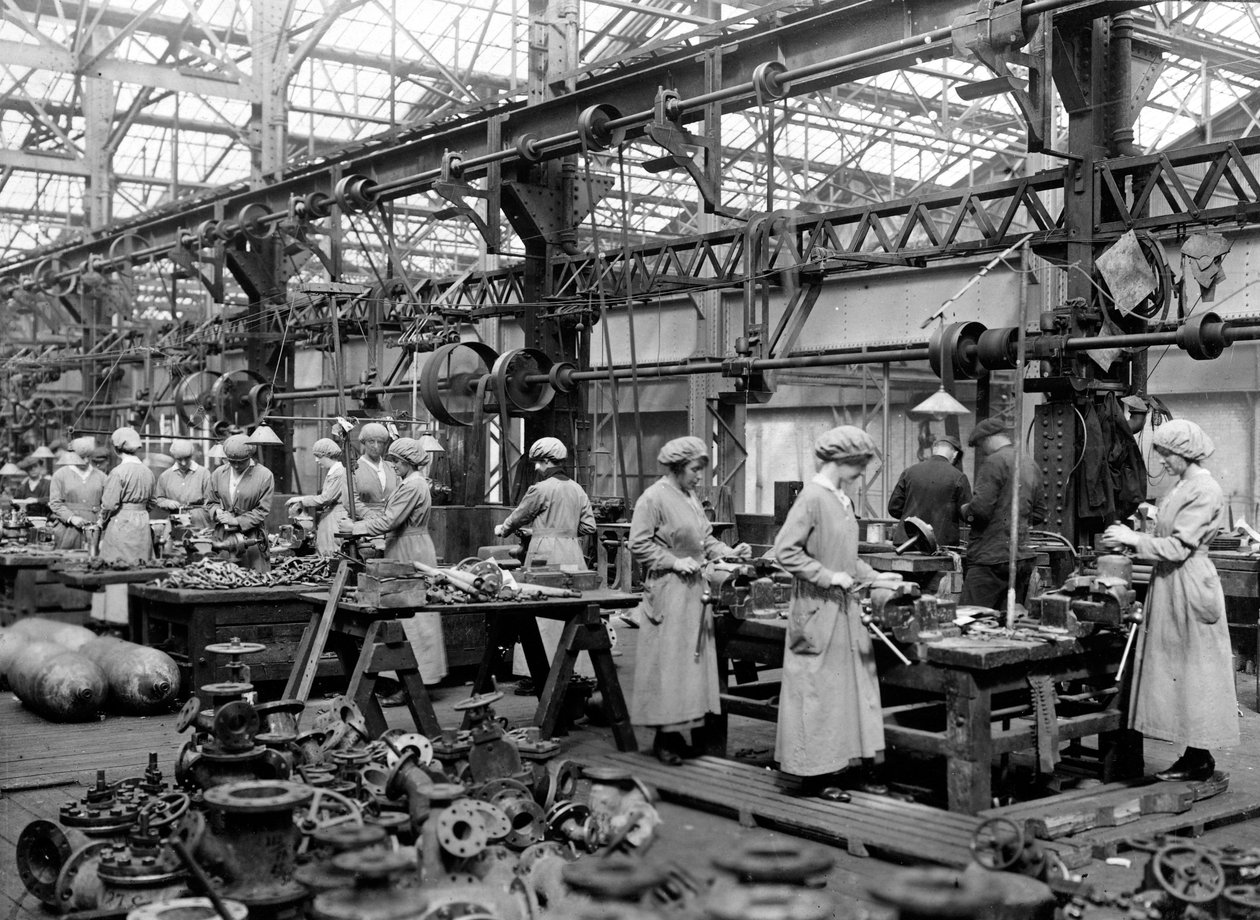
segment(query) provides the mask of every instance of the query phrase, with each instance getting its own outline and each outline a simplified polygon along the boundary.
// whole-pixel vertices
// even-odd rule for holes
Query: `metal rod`
[[[1018,305],[1017,340],[1014,391],[1014,452],[1013,477],[1011,492],[1011,531],[1009,537],[1008,562],[1008,580],[1005,623],[1007,629],[1014,629],[1015,616],[1018,555],[1020,536],[1020,510],[1022,461],[1024,448],[1023,440],[1023,382],[1026,354],[1026,321],[1030,264],[1029,238],[1025,237],[1022,244],[1020,286],[1020,293]]]

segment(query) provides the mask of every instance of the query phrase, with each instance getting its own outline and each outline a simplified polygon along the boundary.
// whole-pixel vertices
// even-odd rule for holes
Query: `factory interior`
[[[0,920],[1177,920],[1260,918],[1260,12],[1253,3],[1114,0],[2,0],[0,36]]]

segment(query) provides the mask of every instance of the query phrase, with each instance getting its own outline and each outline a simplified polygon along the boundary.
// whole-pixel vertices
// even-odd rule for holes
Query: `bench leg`
[[[560,714],[565,694],[569,685],[578,652],[577,641],[578,632],[584,628],[575,616],[566,623],[540,697],[534,721],[539,728],[541,737],[548,740],[553,736]],[[536,625],[531,618],[530,625],[538,637]]]
[[[972,676],[964,672],[954,672],[949,675],[946,688],[947,720],[947,771],[948,807],[951,812],[975,814],[992,806],[991,773],[992,756],[991,699],[989,690],[978,686]]]

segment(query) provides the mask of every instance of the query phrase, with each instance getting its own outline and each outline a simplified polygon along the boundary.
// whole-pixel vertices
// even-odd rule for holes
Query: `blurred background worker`
[[[917,517],[931,525],[938,546],[960,546],[960,524],[963,519],[963,508],[971,501],[972,493],[969,480],[957,465],[962,453],[960,441],[951,435],[943,435],[934,440],[929,458],[906,469],[898,480],[887,505],[888,515],[901,521],[908,517]],[[906,535],[902,531],[894,536],[901,541]]]
[[[46,475],[43,461],[33,455],[28,455],[17,464],[25,474],[11,491],[12,498],[16,500],[32,499],[26,506],[27,515],[33,517],[45,517],[49,514],[50,478]]]
[[[496,536],[504,537],[532,524],[532,533],[524,564],[527,570],[533,565],[586,567],[581,538],[595,533],[596,525],[589,497],[581,486],[566,475],[561,465],[567,457],[567,448],[557,438],[545,437],[534,442],[528,456],[534,463],[537,479],[505,521],[494,529]],[[549,663],[553,660],[565,625],[564,621],[542,618],[535,618]],[[514,654],[513,673],[529,674],[523,651],[518,644]],[[575,666],[574,673],[592,678],[595,674],[587,656],[581,656]],[[534,689],[526,685],[519,690]]]
[[[176,439],[171,442],[169,453],[175,465],[159,474],[155,489],[155,505],[171,512],[186,511],[189,515],[189,525],[195,529],[204,529],[212,524],[207,508],[212,499],[210,472],[194,460],[194,443],[183,439]]]
[[[362,425],[358,437],[360,453],[355,465],[353,484],[356,495],[355,509],[358,520],[363,521],[372,513],[382,510],[390,497],[399,485],[399,477],[391,463],[386,460],[386,448],[390,441],[389,430],[380,422],[367,422]],[[379,537],[363,547],[365,557],[382,555],[385,551],[384,539]]]
[[[56,520],[53,526],[53,546],[58,549],[80,549],[85,545],[84,528],[98,520],[106,483],[106,475],[91,467],[90,458],[97,445],[91,436],[74,438],[50,480],[49,503],[52,517]]]
[[[101,515],[102,527],[100,557],[106,561],[142,562],[153,558],[153,543],[148,509],[153,496],[155,481],[151,470],[142,463],[137,455],[142,445],[140,436],[133,428],[123,427],[114,431],[110,438],[111,445],[119,458],[119,463],[107,475],[101,501]]]
[[[216,524],[216,541],[223,542],[233,537],[235,546],[228,551],[239,565],[258,571],[268,571],[270,567],[267,551],[267,537],[264,525],[270,512],[274,490],[274,478],[270,470],[254,461],[255,445],[249,444],[245,435],[237,434],[226,439],[223,444],[226,463],[211,473],[211,502],[209,509]]]
[[[312,447],[312,453],[319,467],[326,471],[323,485],[319,494],[291,497],[287,503],[291,516],[295,508],[307,509],[319,514],[316,541],[317,552],[322,555],[335,555],[339,550],[341,539],[336,535],[344,522],[348,522],[346,470],[342,462],[342,448],[330,438],[319,438]]]
[[[1017,540],[1017,547],[1027,546],[1029,524],[1038,524],[1046,520],[1047,510],[1040,469],[1030,455],[1021,457],[1018,525],[1013,527],[1011,517],[1015,459],[1014,445],[1004,421],[990,418],[979,422],[970,435],[969,445],[978,446],[985,458],[978,472],[973,497],[966,510],[971,522],[963,589],[958,603],[1005,610],[1007,589],[1014,574],[1017,604],[1024,604],[1036,553],[1029,549],[1017,549],[1016,572],[1011,574],[1009,554],[1011,540]]]

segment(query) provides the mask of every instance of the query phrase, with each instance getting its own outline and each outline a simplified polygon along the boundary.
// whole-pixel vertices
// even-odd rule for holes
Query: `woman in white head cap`
[[[212,500],[211,478],[209,470],[194,461],[194,443],[185,439],[176,439],[171,442],[169,453],[175,464],[158,475],[155,492],[155,505],[171,512],[188,512],[190,526],[195,529],[207,528],[212,523],[206,507]]]
[[[245,435],[237,434],[229,437],[222,443],[226,462],[211,473],[211,501],[209,509],[216,526],[216,539],[222,541],[239,534],[242,539],[241,548],[234,554],[237,564],[256,571],[270,570],[265,523],[270,512],[274,490],[274,478],[270,470],[254,461],[255,446],[249,443]]]
[[[384,424],[377,422],[366,422],[361,426],[358,436],[360,454],[356,461],[353,479],[356,496],[356,517],[361,521],[374,512],[382,510],[390,497],[399,486],[399,478],[393,466],[386,458],[386,449],[390,441],[390,433]],[[374,542],[373,547],[377,553],[384,553],[384,542],[378,539]]]
[[[497,536],[507,536],[533,523],[532,534],[524,564],[527,569],[532,565],[560,566],[565,564],[586,567],[580,538],[595,533],[596,525],[589,497],[581,487],[564,473],[561,464],[567,457],[567,448],[555,437],[544,437],[533,443],[528,456],[533,462],[539,480],[529,488],[519,504],[495,530]],[[564,621],[536,618],[548,660],[552,661],[565,626]],[[514,654],[513,671],[518,674],[527,673],[527,664],[519,645]],[[579,659],[575,672],[582,676],[594,676],[589,660],[584,657]]]
[[[96,446],[93,437],[86,436],[73,439],[53,475],[50,483],[49,504],[52,516],[56,522],[53,527],[54,548],[71,550],[83,548],[84,543],[84,527],[98,519],[106,481],[106,475],[90,465],[91,455]]]
[[[345,468],[341,460],[342,452],[340,445],[329,438],[319,438],[312,447],[312,454],[316,459],[318,466],[326,472],[319,494],[293,497],[288,500],[289,512],[292,516],[295,507],[312,510],[320,514],[316,539],[316,551],[322,555],[334,555],[339,551],[340,543],[337,533],[343,521],[349,520],[346,504],[348,495]]]
[[[107,476],[101,502],[101,517],[103,525],[100,546],[100,556],[105,561],[141,562],[153,558],[153,548],[148,509],[152,500],[155,483],[153,473],[137,456],[142,444],[139,434],[129,426],[114,431],[110,438],[111,445],[120,460]]]
[[[861,619],[862,609],[855,583],[875,580],[879,574],[857,556],[859,538],[856,514],[842,487],[858,479],[877,450],[871,436],[856,426],[837,426],[818,438],[814,447],[817,475],[803,487],[774,542],[773,554],[781,566],[794,576],[787,629],[775,755],[783,771],[804,777],[809,791],[841,799],[843,786],[855,786],[869,792],[887,792],[863,769],[849,770],[877,757],[885,748],[881,702],[871,638]]]
[[[373,511],[357,522],[343,521],[337,533],[342,536],[384,537],[384,559],[402,562],[420,562],[430,566],[436,565],[436,552],[428,527],[431,504],[429,483],[422,473],[429,463],[428,454],[416,439],[399,437],[390,444],[387,455],[400,482],[381,509]],[[417,656],[422,677],[426,683],[434,683],[445,677],[447,666],[442,636],[440,614],[423,612],[402,623]]]
[[[635,724],[655,728],[654,754],[665,764],[676,765],[702,749],[706,716],[721,712],[716,652],[710,615],[702,599],[708,587],[701,568],[705,561],[729,555],[748,555],[746,543],[733,548],[716,539],[695,491],[710,455],[704,442],[692,436],[669,440],[658,454],[658,461],[668,471],[635,502],[628,547],[645,570],[630,720]],[[688,746],[681,733],[690,730],[693,738]]]
[[[1166,469],[1178,481],[1158,503],[1154,534],[1139,533],[1121,524],[1112,524],[1103,535],[1109,545],[1132,547],[1140,558],[1155,560],[1132,678],[1131,727],[1143,735],[1186,746],[1181,758],[1155,777],[1167,781],[1201,781],[1210,779],[1216,769],[1211,749],[1238,746],[1240,738],[1232,653],[1223,592],[1218,573],[1208,554],[1210,541],[1227,526],[1222,488],[1200,463],[1214,452],[1213,441],[1193,422],[1175,418],[1155,428],[1152,442]]]

